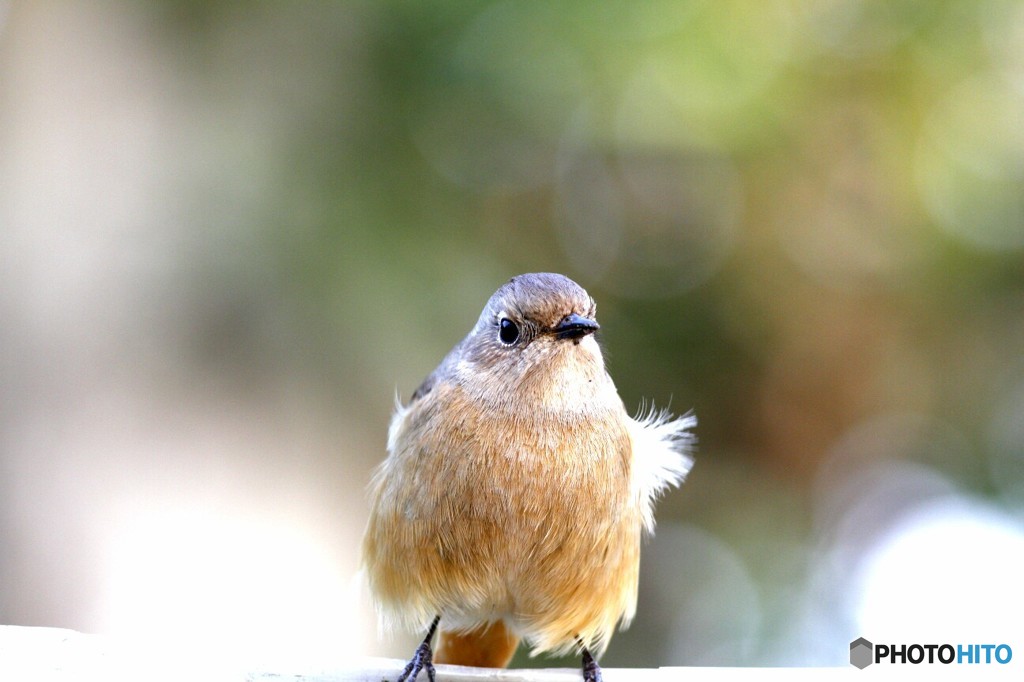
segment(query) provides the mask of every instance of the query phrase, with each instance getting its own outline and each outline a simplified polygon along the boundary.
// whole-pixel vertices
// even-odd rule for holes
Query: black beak
[[[600,328],[596,320],[573,313],[566,316],[552,329],[559,339],[568,339],[577,340],[596,331]]]

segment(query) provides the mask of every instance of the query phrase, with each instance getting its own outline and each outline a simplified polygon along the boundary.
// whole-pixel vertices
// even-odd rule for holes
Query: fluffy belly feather
[[[373,588],[388,618],[418,628],[439,613],[448,629],[470,628],[487,621],[503,620],[538,651],[570,649],[578,636],[597,652],[602,650],[619,620],[631,618],[635,607],[642,522],[640,506],[631,491],[631,443],[627,428],[617,419],[601,428],[574,420],[551,423],[535,419],[530,430],[516,424],[480,423],[466,405],[447,405],[464,416],[457,430],[446,433],[430,426],[430,414],[407,414],[395,440],[396,448],[376,478],[374,510],[363,553]],[[415,451],[402,451],[402,431],[414,427],[420,447]],[[489,439],[489,448],[473,437],[474,430],[483,428],[509,436]],[[455,448],[455,443],[477,445],[471,457]],[[569,453],[563,445],[566,438],[576,445]],[[412,480],[416,486],[395,483]]]

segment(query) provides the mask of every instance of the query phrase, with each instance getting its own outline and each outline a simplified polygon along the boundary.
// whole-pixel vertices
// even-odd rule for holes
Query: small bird
[[[522,638],[534,653],[578,651],[582,655],[584,680],[598,682],[602,673],[595,659],[603,653],[618,622],[626,627],[636,611],[641,537],[654,528],[653,504],[668,487],[679,485],[690,468],[696,418],[691,413],[679,418],[649,409],[631,419],[607,371],[594,333],[598,330],[595,302],[581,286],[561,274],[538,273],[515,276],[490,297],[474,327],[415,391],[407,405],[398,404],[389,428],[386,458],[375,472],[370,487],[372,507],[362,547],[363,563],[384,627],[427,628],[427,634],[398,681],[412,682],[423,669],[434,681],[434,662],[487,667],[506,667]],[[440,626],[439,645],[435,655],[430,642]]]

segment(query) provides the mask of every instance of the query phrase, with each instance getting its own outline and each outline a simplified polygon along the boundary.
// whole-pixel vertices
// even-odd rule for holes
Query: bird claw
[[[433,620],[422,643],[417,648],[412,658],[396,682],[414,682],[422,670],[426,669],[429,682],[435,682],[435,669],[433,663],[433,653],[430,644],[439,623],[440,615],[437,615]]]
[[[435,669],[432,661],[433,653],[429,643],[425,642],[418,646],[412,658],[399,677],[397,682],[414,682],[421,671],[425,669],[430,682],[435,682]]]
[[[601,669],[588,650],[585,647],[582,652],[582,669],[584,682],[603,682],[602,673]]]

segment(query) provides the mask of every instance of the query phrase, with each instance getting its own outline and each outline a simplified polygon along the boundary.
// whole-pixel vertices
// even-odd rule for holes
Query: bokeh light
[[[875,633],[881,641],[900,641],[906,632],[915,632],[916,641],[1007,644],[1020,634],[1019,616],[1014,607],[1024,599],[1019,578],[1020,558],[1024,552],[1024,533],[1017,522],[995,510],[963,499],[947,498],[926,505],[901,518],[863,560],[863,567],[852,589],[859,631]]]

